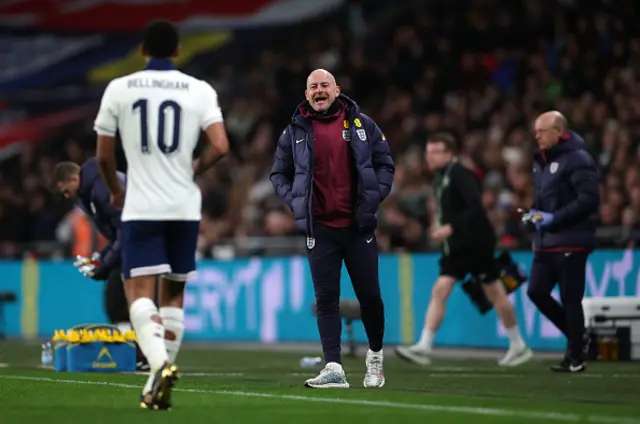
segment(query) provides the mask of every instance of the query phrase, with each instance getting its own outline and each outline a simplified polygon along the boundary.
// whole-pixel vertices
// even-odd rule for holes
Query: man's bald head
[[[328,71],[323,69],[317,69],[312,72],[309,75],[307,79],[307,87],[308,87],[311,81],[318,81],[327,80],[331,82],[335,85],[336,85],[336,81],[334,76]]]
[[[329,72],[323,69],[316,69],[308,75],[305,93],[306,99],[314,110],[320,112],[326,112],[334,102],[336,97],[340,94],[340,88],[336,83],[335,77]]]
[[[550,111],[542,114],[535,120],[535,135],[539,148],[543,150],[548,150],[557,144],[560,140],[563,134],[568,130],[568,126],[566,118],[559,111]]]
[[[544,113],[540,115],[538,119],[542,121],[545,125],[551,127],[556,128],[564,132],[567,128],[567,121],[565,117],[561,113],[557,111],[550,111]]]

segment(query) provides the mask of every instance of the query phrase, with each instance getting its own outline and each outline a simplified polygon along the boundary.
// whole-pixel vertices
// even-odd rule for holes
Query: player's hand
[[[438,228],[432,232],[431,237],[433,240],[438,242],[443,240],[451,236],[453,232],[453,230],[450,224],[445,225]]]
[[[122,190],[116,193],[111,193],[111,202],[114,207],[118,209],[122,209],[124,205],[125,197],[125,192]]]

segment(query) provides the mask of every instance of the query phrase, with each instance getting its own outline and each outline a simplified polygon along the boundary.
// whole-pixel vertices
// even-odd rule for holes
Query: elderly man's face
[[[535,138],[537,142],[538,146],[541,150],[547,150],[551,148],[559,142],[561,136],[561,132],[559,128],[553,125],[553,123],[546,119],[538,119],[535,123],[534,128]]]

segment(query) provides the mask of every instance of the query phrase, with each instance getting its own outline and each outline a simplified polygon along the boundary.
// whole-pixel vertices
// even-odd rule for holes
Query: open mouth
[[[327,100],[329,98],[322,96],[318,96],[320,97],[316,97],[315,100],[316,103],[319,103]]]

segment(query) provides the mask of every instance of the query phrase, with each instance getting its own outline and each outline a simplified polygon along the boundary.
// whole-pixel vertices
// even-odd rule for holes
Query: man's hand
[[[554,219],[553,214],[533,209],[531,208],[530,213],[532,217],[532,221],[534,224],[537,230],[547,227],[553,223]]]
[[[438,228],[432,232],[431,237],[433,240],[438,242],[443,240],[451,236],[453,232],[453,230],[450,224],[445,224],[445,225]]]
[[[83,276],[87,278],[92,278],[96,275],[96,271],[100,269],[100,256],[98,252],[96,252],[90,257],[77,256],[74,265]]]
[[[111,202],[114,207],[120,210],[123,208],[125,199],[125,193],[122,189],[114,193],[111,193]]]
[[[97,265],[93,270],[91,274],[86,276],[96,281],[103,281],[107,280],[110,272],[109,268],[101,265]]]

